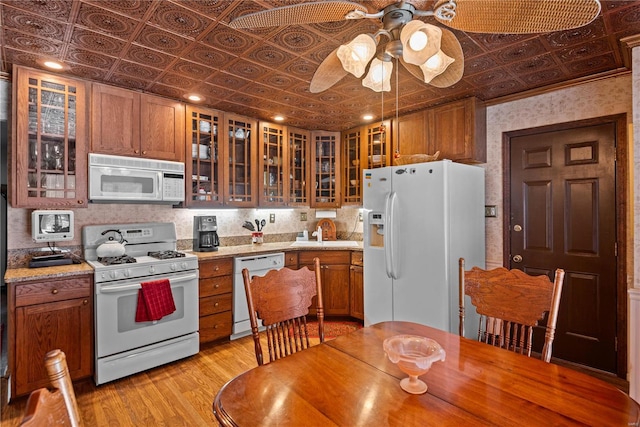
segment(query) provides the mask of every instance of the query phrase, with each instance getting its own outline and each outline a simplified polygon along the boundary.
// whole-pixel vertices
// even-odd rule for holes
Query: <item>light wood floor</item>
[[[234,341],[212,346],[203,347],[197,355],[135,375],[98,386],[91,379],[73,384],[83,421],[86,426],[194,426],[217,425],[212,409],[213,400],[217,392],[226,382],[239,374],[257,366],[252,338],[248,336]],[[17,398],[10,404],[3,407],[0,422],[1,427],[15,427],[22,418],[27,398]]]
[[[194,426],[217,425],[212,409],[213,400],[217,392],[226,382],[239,374],[257,366],[252,338],[248,336],[234,341],[203,347],[198,355],[100,386],[95,386],[92,380],[75,383],[74,388],[83,420],[86,426]],[[15,399],[11,404],[3,406],[0,418],[0,426],[5,427],[17,426],[23,415],[27,397]],[[609,374],[601,375],[589,370],[583,370],[628,392],[628,383]],[[554,360],[552,362],[575,368],[569,364]],[[314,339],[311,344],[317,344],[320,340]]]

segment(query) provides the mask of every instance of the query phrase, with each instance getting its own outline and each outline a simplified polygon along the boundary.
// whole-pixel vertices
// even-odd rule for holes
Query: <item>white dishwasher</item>
[[[274,253],[235,258],[234,269],[233,315],[233,333],[230,338],[235,339],[249,335],[251,331],[248,306],[247,302],[242,274],[244,268],[248,269],[250,277],[257,276],[264,276],[269,270],[278,270],[284,267],[284,253]]]

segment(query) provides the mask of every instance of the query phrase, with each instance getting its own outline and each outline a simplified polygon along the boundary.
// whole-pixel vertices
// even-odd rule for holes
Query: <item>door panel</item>
[[[519,268],[530,274],[548,274],[552,280],[555,268],[562,268],[566,271],[553,353],[554,357],[612,372],[617,372],[616,335],[617,288],[615,170],[616,122],[562,129],[510,137],[510,169],[511,201],[509,242],[511,254],[509,268]],[[540,347],[544,337],[544,328],[538,328],[536,342]],[[518,254],[523,261],[518,262]]]

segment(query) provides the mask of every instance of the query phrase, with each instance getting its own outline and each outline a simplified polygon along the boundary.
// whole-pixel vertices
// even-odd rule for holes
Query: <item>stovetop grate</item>
[[[185,257],[184,253],[172,250],[165,250],[163,251],[152,251],[148,252],[148,256],[159,259],[169,259]]]
[[[97,257],[97,261],[105,265],[113,265],[133,263],[137,262],[135,258],[128,255],[121,255],[123,256],[105,257]]]

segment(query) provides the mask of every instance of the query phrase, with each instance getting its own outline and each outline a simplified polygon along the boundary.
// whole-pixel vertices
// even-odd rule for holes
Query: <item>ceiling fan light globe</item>
[[[424,76],[424,82],[427,83],[431,82],[432,79],[445,72],[449,65],[455,61],[455,59],[445,54],[440,49],[440,51],[428,59],[425,63],[420,66]]]
[[[379,92],[383,91],[388,92],[391,90],[390,83],[393,67],[392,62],[383,62],[376,58],[374,58],[372,62],[367,75],[362,81],[362,85],[375,91],[375,92]]]
[[[376,43],[372,36],[368,34],[360,34],[348,44],[340,46],[337,51],[337,55],[345,71],[346,71],[352,74],[356,77],[360,77],[364,74],[367,65],[376,52]]]
[[[442,31],[439,27],[416,20],[412,20],[403,27],[401,31],[400,38],[403,48],[403,59],[408,63],[416,65],[421,65],[429,58],[435,54],[440,50],[441,43]]]

